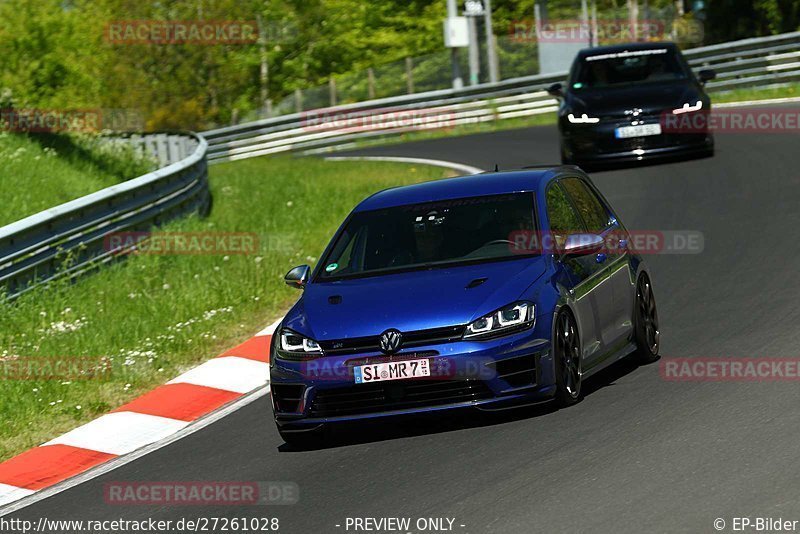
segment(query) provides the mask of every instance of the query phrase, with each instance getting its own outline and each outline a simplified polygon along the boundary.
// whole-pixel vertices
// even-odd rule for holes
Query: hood
[[[544,256],[533,257],[454,267],[410,272],[331,282],[307,284],[302,297],[284,320],[284,326],[320,341],[377,335],[392,327],[404,332],[465,324],[519,299],[526,289],[545,272]],[[481,284],[476,281],[486,278]]]
[[[658,113],[680,107],[685,103],[689,102],[693,103],[703,97],[690,81],[680,81],[671,83],[645,84],[618,88],[575,92],[570,92],[569,107],[576,113],[587,113],[591,116],[624,116],[624,111],[639,107],[644,114]]]

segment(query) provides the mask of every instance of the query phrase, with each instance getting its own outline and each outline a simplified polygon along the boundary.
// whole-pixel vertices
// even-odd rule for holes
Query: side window
[[[550,224],[550,229],[553,234],[557,247],[562,248],[568,235],[584,231],[583,225],[564,191],[558,183],[553,183],[548,188],[546,194],[547,211]]]
[[[587,227],[588,231],[596,233],[601,233],[608,227],[610,219],[609,213],[592,190],[588,186],[583,180],[576,178],[567,178],[560,181],[570,196]]]

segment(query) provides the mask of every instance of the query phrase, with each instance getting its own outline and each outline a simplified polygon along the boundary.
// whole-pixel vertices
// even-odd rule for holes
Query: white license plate
[[[401,361],[380,363],[365,365],[354,367],[354,373],[355,383],[369,383],[374,382],[417,378],[430,376],[430,363],[429,359],[417,359]]]
[[[657,124],[648,124],[620,127],[615,129],[615,138],[623,138],[640,137],[658,135],[662,133],[660,124],[656,123]]]

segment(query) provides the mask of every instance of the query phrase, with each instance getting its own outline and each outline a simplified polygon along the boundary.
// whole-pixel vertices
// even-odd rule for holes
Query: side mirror
[[[551,85],[545,90],[552,96],[559,97],[563,97],[563,87],[561,83],[555,83]]]
[[[306,284],[310,276],[310,267],[307,265],[303,265],[294,268],[287,273],[284,278],[286,284],[297,289],[302,289]]]
[[[712,69],[703,69],[698,72],[698,77],[701,83],[704,84],[707,82],[716,78],[716,72]]]
[[[565,255],[575,255],[573,256],[587,255],[600,252],[605,242],[601,236],[594,234],[581,234],[570,234],[566,239],[563,251]]]

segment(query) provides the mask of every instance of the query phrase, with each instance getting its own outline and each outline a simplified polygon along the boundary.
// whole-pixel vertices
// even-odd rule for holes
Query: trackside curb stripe
[[[259,361],[264,363],[268,363],[270,340],[273,338],[270,336],[259,336],[251,339],[224,353],[221,357],[234,356]]]
[[[190,422],[240,397],[238,393],[190,384],[167,384],[152,391],[117,409],[112,412],[133,412],[180,420]]]
[[[86,424],[0,464],[0,512],[0,516],[24,505],[21,500],[74,477],[81,478],[103,470],[103,464],[139,455],[141,451],[148,451],[162,443],[168,443],[192,430],[188,427],[200,428],[213,419],[206,417],[217,412],[223,414],[238,402],[250,398],[253,392],[262,391],[269,382],[269,347],[272,334],[280,321],[276,321],[249,340],[217,357],[207,361],[148,393]]]
[[[269,365],[266,363],[233,356],[212,359],[168,382],[168,384],[185,383],[225,390],[243,394],[266,384],[268,379]]]
[[[8,485],[29,490],[37,490],[54,484],[97,465],[113,459],[116,455],[64,445],[49,445],[34,448],[0,465],[0,475]]]
[[[8,485],[0,483],[0,506],[10,503],[34,493],[34,490],[30,490]]]
[[[118,412],[104,415],[45,444],[50,445],[60,444],[117,455],[127,454],[141,447],[159,440],[178,431],[188,424],[187,422],[156,416],[131,412]]]

